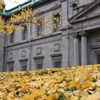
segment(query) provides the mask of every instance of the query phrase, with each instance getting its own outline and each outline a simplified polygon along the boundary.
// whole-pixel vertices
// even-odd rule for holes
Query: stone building
[[[57,29],[53,29],[47,30],[49,29],[45,28],[45,24],[41,25],[41,27],[39,27],[35,25],[33,26],[29,25],[24,31],[22,30],[15,31],[13,34],[9,35],[10,36],[5,35],[4,61],[3,70],[5,71],[34,70],[42,68],[64,67],[66,67],[75,65],[83,65],[100,63],[100,33],[99,35],[100,29],[100,1],[98,0],[38,0],[37,2],[32,4],[32,10],[37,12],[42,15],[40,15],[41,19],[45,19],[47,15],[48,16],[49,16],[51,20],[47,23],[53,25],[54,22],[53,15],[55,12],[58,18],[59,16],[61,26],[56,28]],[[23,6],[27,4],[31,4],[34,0],[28,0],[30,1],[13,8],[14,11],[15,8],[18,9]],[[44,34],[39,34],[39,30],[44,32]],[[61,14],[60,15],[57,13],[61,12]],[[8,11],[12,12],[12,9]]]

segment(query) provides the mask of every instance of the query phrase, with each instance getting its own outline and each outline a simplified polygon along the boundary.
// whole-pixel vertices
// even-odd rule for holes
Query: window
[[[25,40],[27,39],[27,27],[25,26],[23,31],[23,35],[22,39]]]
[[[10,43],[14,43],[14,31],[11,35],[10,33]]]
[[[54,62],[54,67],[56,68],[61,67],[61,60],[57,61]]]
[[[38,69],[42,69],[42,62],[38,63],[36,65],[37,70]]]
[[[54,30],[54,32],[58,31],[60,27],[60,14],[59,13],[53,16],[55,17],[53,18],[54,20],[53,26]]]
[[[52,56],[53,66],[55,68],[63,67],[62,66],[62,55],[60,54],[56,55],[55,53],[54,55],[50,55]]]
[[[37,36],[41,36],[43,32],[43,31],[42,18],[41,20],[40,18],[37,22]]]
[[[100,55],[98,55],[98,64],[100,64]]]
[[[27,60],[23,60],[21,61],[20,59],[20,63],[21,71],[26,71],[27,69]]]
[[[7,70],[11,72],[12,71],[13,71],[14,66],[14,62],[10,62],[9,61]]]
[[[36,69],[42,69],[43,67],[43,60],[44,56],[40,56],[38,57],[34,57],[35,63],[36,65]]]

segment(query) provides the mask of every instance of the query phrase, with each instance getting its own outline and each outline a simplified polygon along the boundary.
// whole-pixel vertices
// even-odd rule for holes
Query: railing
[[[29,0],[24,3],[20,4],[13,8],[9,10],[7,10],[3,9],[2,13],[1,11],[0,14],[5,16],[9,16],[14,13],[16,13],[29,6],[33,7],[34,6],[38,5],[47,1],[51,1],[49,0]]]

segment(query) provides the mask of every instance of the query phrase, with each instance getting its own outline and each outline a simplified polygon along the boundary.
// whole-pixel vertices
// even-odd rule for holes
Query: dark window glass
[[[27,61],[22,61],[20,62],[21,70],[22,71],[26,71],[27,69]]]
[[[13,71],[13,67],[11,65],[9,68],[9,71]]]
[[[60,26],[60,14],[56,14],[55,16],[54,14],[54,22],[53,29],[54,27],[54,32],[58,31]]]
[[[42,30],[43,32],[42,27],[42,20],[41,19],[37,21],[37,32],[38,36],[41,36],[42,34]]]
[[[38,64],[36,64],[36,68],[38,69],[42,69],[42,63]]]
[[[98,55],[98,64],[100,64],[100,55]]]
[[[8,71],[13,71],[14,63],[9,63],[8,66]]]
[[[14,31],[10,36],[10,43],[13,43],[14,41]]]
[[[55,61],[54,63],[54,67],[61,67],[61,61]]]
[[[27,70],[27,66],[26,65],[22,65],[21,67],[21,71],[26,71]]]
[[[27,38],[27,27],[24,27],[23,34],[23,40],[26,40]]]

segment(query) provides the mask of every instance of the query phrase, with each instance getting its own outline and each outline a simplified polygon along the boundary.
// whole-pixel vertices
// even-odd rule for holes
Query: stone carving
[[[79,0],[70,0],[70,6],[73,6],[74,4],[78,5],[79,4]]]
[[[54,52],[59,52],[60,50],[60,44],[54,44]]]
[[[36,54],[38,55],[42,54],[42,48],[40,47],[39,46],[36,50]]]
[[[21,53],[22,57],[26,57],[26,50],[22,50],[22,55]]]
[[[73,38],[77,38],[79,36],[79,32],[74,32],[71,34]]]

